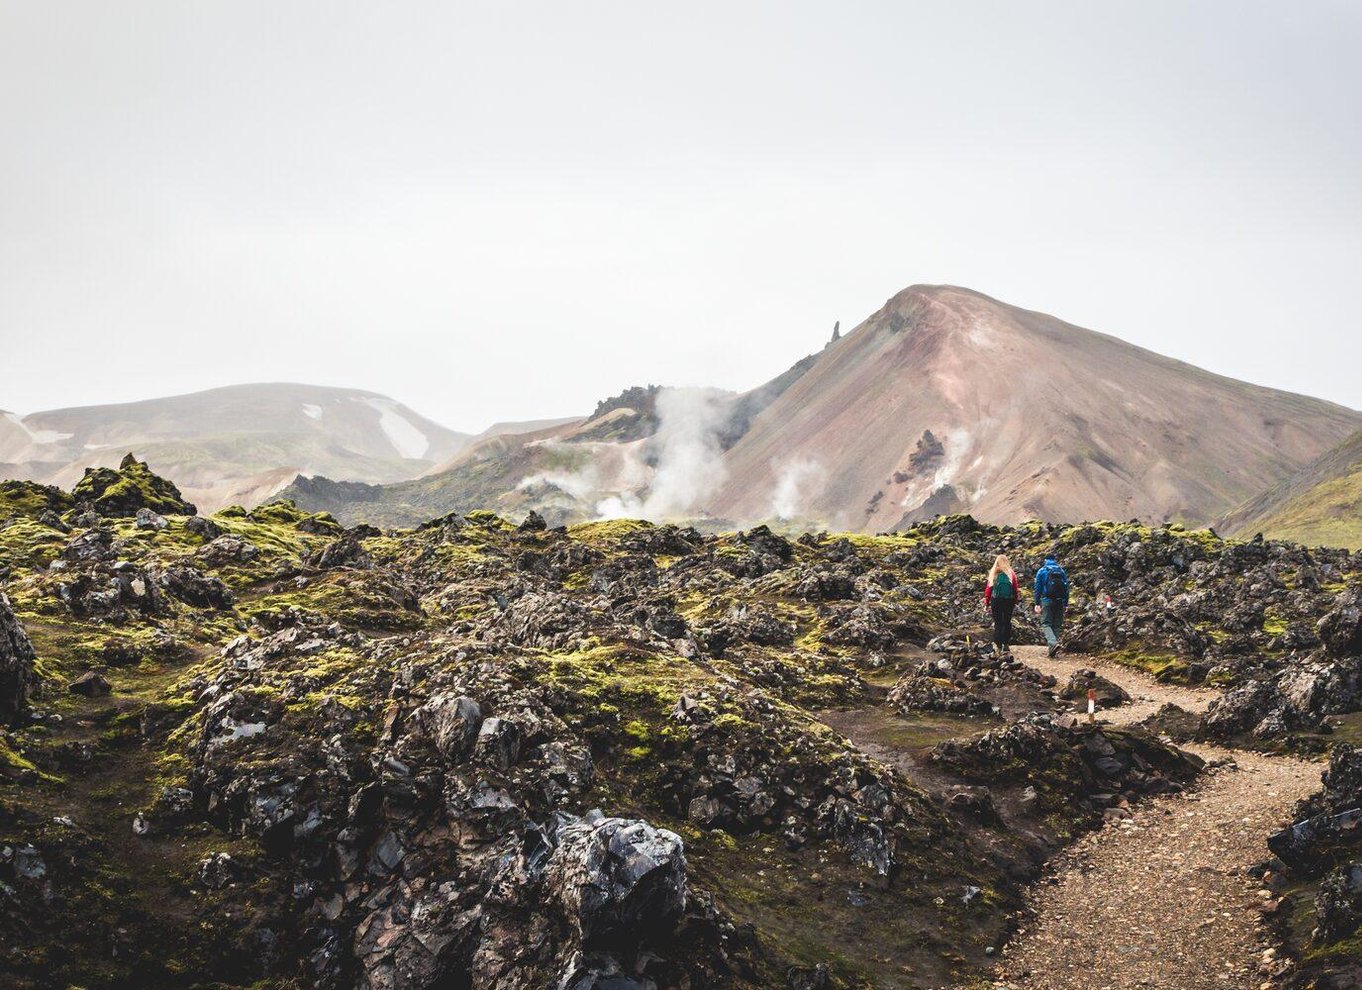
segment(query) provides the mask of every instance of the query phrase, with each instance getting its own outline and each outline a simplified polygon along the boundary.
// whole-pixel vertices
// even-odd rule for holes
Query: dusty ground
[[[998,973],[999,985],[1039,990],[1120,990],[1137,987],[1188,990],[1271,987],[1268,940],[1259,910],[1268,899],[1244,869],[1266,857],[1265,835],[1287,822],[1293,804],[1320,787],[1320,765],[1292,759],[1202,746],[1188,746],[1215,765],[1193,793],[1154,800],[1136,809],[1132,817],[1084,837],[1061,856],[1031,897],[1032,917],[1004,950]],[[1115,722],[1139,721],[1167,701],[1201,712],[1216,693],[1160,684],[1134,670],[1079,657],[1046,658],[1043,648],[1018,648],[1022,660],[1063,680],[1079,667],[1093,667],[1131,692],[1134,704],[1103,715]]]

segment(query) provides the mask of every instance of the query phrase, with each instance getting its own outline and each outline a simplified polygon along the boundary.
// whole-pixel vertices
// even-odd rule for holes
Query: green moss
[[[336,536],[342,532],[343,528],[329,512],[313,513],[299,508],[291,499],[278,499],[258,506],[244,516],[252,522],[276,526],[298,526],[305,522],[314,535]]]
[[[1187,683],[1189,665],[1171,653],[1149,652],[1138,646],[1127,649],[1108,654],[1109,658],[1122,665],[1145,671],[1157,680],[1169,683]]]
[[[1351,960],[1362,960],[1362,930],[1352,935],[1324,946],[1308,949],[1303,955],[1303,959],[1307,961],[1327,961],[1336,962],[1346,959]]]
[[[1275,609],[1270,608],[1265,611],[1262,631],[1268,636],[1277,636],[1286,633],[1288,629],[1288,624]]]
[[[77,501],[90,502],[98,513],[110,516],[131,516],[144,507],[162,515],[180,514],[191,515],[196,511],[193,505],[185,501],[178,488],[171,482],[153,473],[145,462],[136,461],[129,453],[117,470],[106,468],[89,468],[73,489],[73,495]]]
[[[14,518],[7,524],[0,523],[0,567],[7,567],[15,571],[44,569],[57,558],[69,537],[60,531],[39,523],[34,519],[23,515]]]
[[[74,500],[70,495],[55,487],[27,481],[5,480],[0,482],[0,521],[15,515],[35,517],[48,510],[54,511],[59,515],[73,508]]]
[[[21,770],[37,770],[36,766],[13,749],[4,738],[0,736],[0,767]]]
[[[607,544],[616,543],[630,535],[653,528],[653,524],[642,520],[616,519],[577,524],[569,527],[568,532],[573,539],[592,544],[602,543]]]
[[[466,514],[465,518],[470,524],[493,530],[509,530],[514,528],[510,522],[502,518],[493,512],[484,510],[475,510]]]

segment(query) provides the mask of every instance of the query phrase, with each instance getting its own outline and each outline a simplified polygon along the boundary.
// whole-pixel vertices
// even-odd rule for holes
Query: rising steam
[[[821,465],[815,461],[801,458],[784,463],[778,470],[776,483],[772,495],[769,515],[779,520],[790,520],[802,515],[802,507],[823,483],[825,479],[825,472]]]
[[[656,521],[690,518],[705,512],[705,503],[721,486],[727,475],[719,438],[731,412],[731,395],[721,390],[701,388],[669,388],[657,393],[656,404],[659,426],[648,447],[650,456],[655,462],[653,476],[645,494],[621,492],[602,499],[595,507],[599,518],[637,517]]]

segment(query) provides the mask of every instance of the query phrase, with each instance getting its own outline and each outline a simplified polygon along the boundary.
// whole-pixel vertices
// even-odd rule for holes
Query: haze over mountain
[[[1293,540],[1312,545],[1328,545],[1362,549],[1362,431],[1358,431],[1285,482],[1243,504],[1223,519],[1222,528],[1226,534],[1248,538],[1259,532],[1278,538]]]
[[[234,502],[250,506],[280,495],[346,520],[410,526],[443,513],[488,508],[514,516],[535,510],[555,522],[624,516],[741,525],[774,520],[846,530],[881,531],[961,510],[993,523],[1111,518],[1208,524],[1223,519],[1230,528],[1348,542],[1349,478],[1356,470],[1358,441],[1330,452],[1362,427],[1362,414],[1324,401],[1235,381],[961,287],[913,286],[897,294],[862,324],[748,393],[702,388],[630,387],[582,417],[496,424],[477,436],[451,431],[386,396],[367,391],[294,384],[253,384],[135,402],[0,416],[0,474],[70,487],[89,466],[114,466],[131,450],[208,511]]]
[[[0,474],[70,486],[88,466],[114,466],[131,449],[159,472],[175,479],[191,498],[209,511],[230,502],[257,503],[301,473],[323,473],[336,478],[374,482],[394,481],[418,475],[455,454],[470,438],[431,421],[391,398],[368,391],[297,384],[278,383],[241,385],[131,403],[79,407],[39,412],[21,417],[13,413],[0,414]]]
[[[1362,413],[1310,398],[1231,380],[1096,333],[953,286],[914,286],[894,296],[863,324],[760,388],[740,394],[701,389],[631,389],[580,421],[470,447],[424,479],[387,486],[332,486],[324,479],[301,481],[284,492],[308,507],[387,524],[413,524],[441,512],[489,508],[513,514],[535,509],[557,521],[616,516],[723,521],[740,525],[777,518],[850,530],[883,530],[944,512],[967,511],[990,522],[1108,518],[1207,524],[1265,489],[1284,481],[1362,425]]]

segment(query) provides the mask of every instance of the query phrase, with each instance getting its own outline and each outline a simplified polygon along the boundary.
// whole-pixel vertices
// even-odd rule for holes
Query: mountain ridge
[[[967,512],[994,524],[1113,517],[1207,525],[1264,490],[1287,479],[1362,424],[1362,413],[1332,403],[1232,379],[1103,334],[957,286],[914,285],[892,296],[875,313],[781,375],[745,393],[717,397],[700,390],[633,388],[597,407],[604,415],[470,456],[464,451],[419,482],[366,491],[363,511],[386,524],[415,524],[421,515],[486,508],[517,515],[533,510],[558,523],[627,514],[738,526],[771,521],[855,531],[890,531],[939,514]],[[359,509],[341,496],[314,480],[283,491],[306,505],[357,521]]]
[[[1203,522],[1287,476],[1362,421],[1362,414],[1337,405],[1237,381],[1037,312],[1013,307],[973,290],[950,286],[913,286],[901,292],[826,351],[816,366],[759,416],[728,458],[729,479],[711,509],[722,517],[746,521],[762,516],[761,494],[776,487],[781,462],[823,459],[824,491],[805,503],[810,515],[853,528],[890,528],[950,484],[965,508],[993,522],[1108,516]],[[911,456],[928,430],[944,447],[939,457],[914,467]],[[1201,436],[1207,425],[1219,422],[1218,448]],[[883,493],[862,521],[851,514],[874,499]]]
[[[1362,434],[1359,430],[1286,481],[1239,506],[1221,521],[1220,526],[1228,534],[1247,537],[1259,532],[1304,543],[1336,545],[1362,550]]]
[[[22,416],[7,414],[0,421],[0,458],[10,476],[69,485],[88,467],[113,467],[129,449],[150,460],[158,471],[181,478],[196,499],[211,509],[243,497],[255,503],[265,499],[299,471],[323,471],[372,482],[401,480],[421,473],[464,447],[472,437],[447,429],[388,396],[368,390],[280,382],[243,384],[129,402],[45,410]]]

